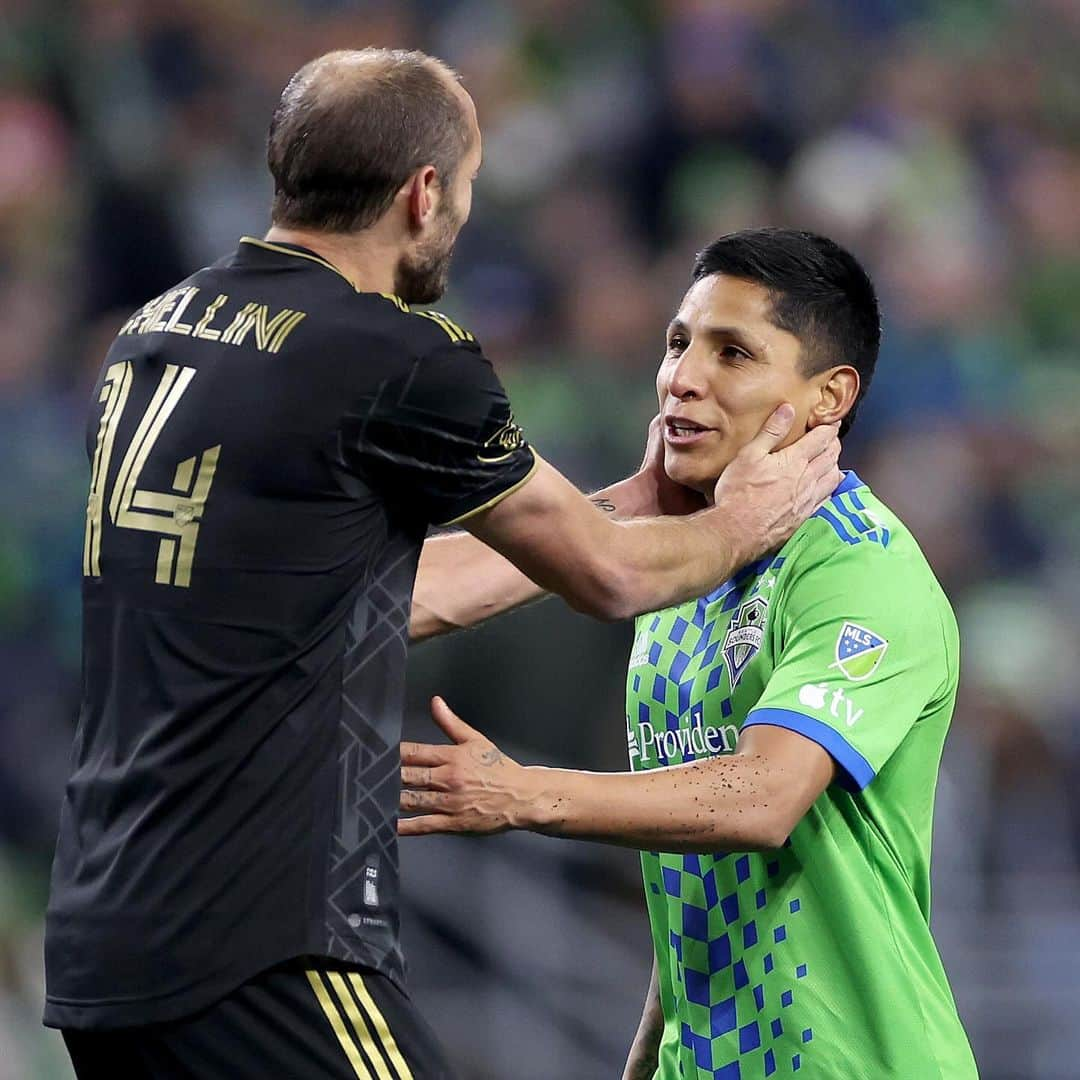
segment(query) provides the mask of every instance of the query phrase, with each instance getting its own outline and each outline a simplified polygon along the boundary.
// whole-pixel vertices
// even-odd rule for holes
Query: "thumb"
[[[431,706],[432,716],[436,724],[454,743],[458,744],[482,737],[480,733],[455,714],[440,696],[436,696],[432,699]]]
[[[787,436],[791,429],[796,414],[795,409],[791,404],[785,402],[778,406],[766,421],[758,433],[747,445],[743,450],[755,456],[763,456],[769,453]]]

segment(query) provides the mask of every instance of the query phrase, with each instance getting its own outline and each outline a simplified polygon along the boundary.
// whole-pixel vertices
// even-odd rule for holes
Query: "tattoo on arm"
[[[594,498],[590,500],[597,508],[606,513],[614,513],[617,509],[616,505],[609,499],[601,497],[599,498]]]
[[[497,747],[493,747],[480,753],[478,756],[479,763],[486,766],[493,766],[499,764],[503,758],[501,751]]]

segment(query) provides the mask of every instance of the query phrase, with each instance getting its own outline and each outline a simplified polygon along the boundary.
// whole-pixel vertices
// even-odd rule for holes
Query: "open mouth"
[[[700,440],[712,430],[684,417],[667,417],[665,421],[665,440],[668,444],[677,446],[690,444]]]

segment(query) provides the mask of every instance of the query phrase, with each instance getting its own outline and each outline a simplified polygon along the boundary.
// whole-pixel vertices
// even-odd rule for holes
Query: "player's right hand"
[[[736,456],[720,476],[715,489],[715,506],[727,510],[738,527],[730,532],[736,539],[743,565],[781,546],[809,516],[817,510],[842,481],[838,463],[840,446],[838,425],[823,425],[815,428],[784,449],[775,449],[789,433],[795,416],[795,409],[785,402],[773,412],[760,431]]]

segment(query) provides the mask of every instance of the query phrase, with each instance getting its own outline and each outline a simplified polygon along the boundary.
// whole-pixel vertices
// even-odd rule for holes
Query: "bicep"
[[[796,732],[767,724],[758,724],[742,730],[736,748],[736,755],[758,762],[768,777],[769,803],[766,809],[769,817],[775,819],[786,837],[835,778],[836,764],[833,758],[819,743]]]

